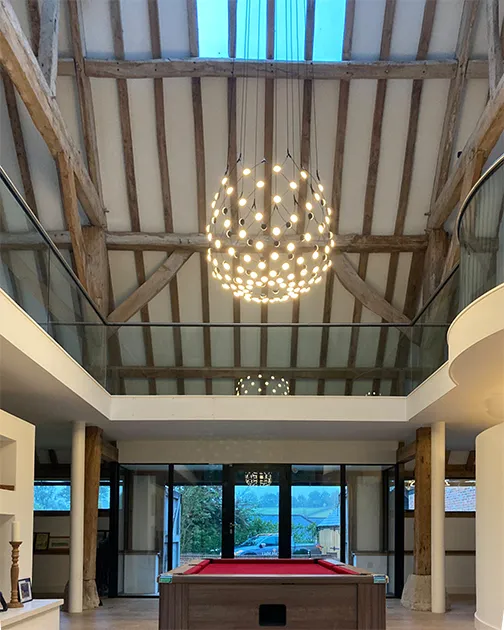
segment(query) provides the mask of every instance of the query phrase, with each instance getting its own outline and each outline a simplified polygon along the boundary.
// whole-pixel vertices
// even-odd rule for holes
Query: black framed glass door
[[[229,465],[224,472],[223,501],[222,555],[227,558],[240,557],[290,557],[291,552],[290,493],[290,465]]]

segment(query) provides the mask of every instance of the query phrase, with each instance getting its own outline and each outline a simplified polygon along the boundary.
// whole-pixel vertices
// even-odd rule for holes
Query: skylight
[[[307,0],[275,0],[275,47],[274,58],[280,60],[303,61],[305,57],[305,39]],[[313,61],[341,61],[342,55],[346,0],[317,0],[315,6],[314,46]],[[267,0],[237,0],[237,17],[236,57],[240,59],[266,59],[267,12]],[[228,0],[197,0],[199,45],[199,56],[210,58],[228,58],[229,35]]]

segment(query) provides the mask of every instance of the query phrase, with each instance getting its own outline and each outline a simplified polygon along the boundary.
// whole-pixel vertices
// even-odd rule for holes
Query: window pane
[[[345,10],[346,4],[345,0],[317,0],[315,7],[315,23],[314,42],[313,61],[342,61],[342,56],[345,18]]]
[[[340,466],[306,465],[292,465],[292,501],[291,516],[292,538],[292,556],[316,556],[322,554],[340,559],[340,513],[341,506],[340,483]]]
[[[173,515],[173,567],[181,566],[194,557],[220,557],[222,541],[222,465],[175,465],[174,470]]]
[[[236,54],[237,58],[246,59],[266,59],[266,24],[267,20],[266,5],[266,0],[238,0],[237,5],[237,30],[236,43],[237,49]]]
[[[71,505],[71,487],[70,482],[63,481],[39,481],[34,483],[34,511],[70,511]],[[101,484],[99,492],[99,509],[110,509],[110,484]]]
[[[445,484],[445,512],[476,512],[476,484],[475,480],[446,479]],[[414,481],[410,480],[405,483],[405,510],[414,510],[415,502],[415,490]]]
[[[228,0],[197,0],[198,22],[199,56],[213,58],[228,57]]]
[[[276,0],[275,11],[275,59],[281,60],[298,61],[304,60],[306,16],[306,11],[307,5],[306,0]]]
[[[35,483],[34,490],[34,511],[70,511],[70,484],[58,482],[44,482],[42,483]]]

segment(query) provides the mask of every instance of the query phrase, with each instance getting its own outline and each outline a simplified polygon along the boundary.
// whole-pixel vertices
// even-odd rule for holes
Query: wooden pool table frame
[[[183,573],[202,560],[197,560],[169,572],[171,582],[165,583],[162,575],[159,583],[160,601],[160,613],[159,630],[249,630],[260,628],[256,611],[260,603],[285,603],[289,612],[286,625],[281,626],[289,630],[386,630],[386,583],[376,583],[372,573],[346,565],[340,565],[360,574],[321,574],[307,575],[285,574],[260,575],[228,574],[185,574]]]

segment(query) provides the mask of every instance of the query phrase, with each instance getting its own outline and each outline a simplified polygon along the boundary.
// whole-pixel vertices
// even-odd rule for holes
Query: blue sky
[[[275,25],[275,59],[299,61],[304,59],[304,38],[306,18],[306,0],[276,0]],[[313,60],[318,61],[340,61],[342,57],[343,36],[345,15],[345,0],[316,0],[315,11],[315,31]],[[198,15],[199,57],[228,58],[228,0],[197,0]],[[237,0],[237,58],[266,59],[266,20],[267,0]]]

